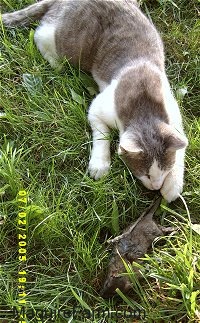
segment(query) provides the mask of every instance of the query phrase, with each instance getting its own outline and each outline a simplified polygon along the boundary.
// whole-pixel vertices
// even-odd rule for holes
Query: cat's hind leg
[[[34,35],[34,39],[37,47],[41,53],[44,58],[48,61],[53,68],[55,68],[59,67],[59,58],[56,49],[55,34],[56,26],[52,23],[53,24],[47,23],[42,23],[36,30]]]

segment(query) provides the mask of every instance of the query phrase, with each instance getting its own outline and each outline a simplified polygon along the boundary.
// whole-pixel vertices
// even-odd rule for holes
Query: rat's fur
[[[136,226],[129,235],[119,240],[119,242],[115,243],[112,256],[109,264],[107,276],[101,291],[101,296],[105,298],[109,298],[114,296],[116,288],[118,288],[123,292],[128,292],[131,288],[131,283],[127,274],[123,274],[127,272],[126,271],[123,261],[128,264],[132,264],[133,261],[140,263],[139,257],[140,258],[144,257],[148,250],[151,246],[154,239],[158,237],[164,235],[161,229],[152,219],[152,214],[142,219]],[[136,274],[138,275],[138,269],[133,267]]]
[[[107,241],[113,244],[113,251],[112,256],[110,262],[108,266],[108,270],[107,277],[104,283],[103,287],[101,291],[101,296],[105,298],[109,298],[115,295],[117,287],[123,292],[125,293],[130,290],[132,286],[129,277],[126,273],[126,270],[124,264],[130,265],[134,262],[140,263],[142,258],[147,252],[150,249],[155,238],[162,236],[166,232],[172,232],[175,228],[168,227],[168,228],[160,226],[153,220],[153,216],[159,205],[161,201],[161,197],[155,199],[151,204],[134,223],[124,230],[121,236],[115,237],[113,240]],[[141,276],[137,267],[133,265],[133,269],[138,279]]]

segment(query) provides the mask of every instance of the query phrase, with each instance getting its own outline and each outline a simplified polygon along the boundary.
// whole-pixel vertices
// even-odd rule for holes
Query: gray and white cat
[[[120,139],[118,152],[136,177],[150,190],[160,190],[164,198],[169,202],[176,199],[181,192],[183,187],[184,157],[187,140],[183,131],[180,112],[176,101],[173,95],[165,72],[163,44],[157,31],[150,21],[143,14],[134,0],[43,0],[19,11],[2,15],[3,23],[8,26],[26,25],[36,20],[40,20],[40,24],[35,33],[34,39],[39,50],[52,66],[56,67],[60,58],[65,57],[73,64],[80,65],[83,70],[91,72],[99,87],[100,93],[93,101],[89,109],[88,117],[93,133],[93,146],[89,166],[90,175],[96,180],[108,173],[111,161],[110,156],[110,143],[108,139],[110,128],[118,128]]]

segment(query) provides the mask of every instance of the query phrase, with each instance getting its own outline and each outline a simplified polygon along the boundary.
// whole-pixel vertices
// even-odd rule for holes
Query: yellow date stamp
[[[26,275],[27,275],[25,268],[26,267],[27,253],[27,212],[26,214],[27,198],[28,198],[27,193],[25,190],[20,190],[18,193],[17,199],[19,210],[17,217],[18,245],[18,256],[19,262],[18,279],[17,284],[18,282],[18,297],[19,311],[21,306],[25,306],[27,302],[26,295],[27,297],[26,288],[27,279]],[[26,315],[21,314],[18,323],[26,323]]]

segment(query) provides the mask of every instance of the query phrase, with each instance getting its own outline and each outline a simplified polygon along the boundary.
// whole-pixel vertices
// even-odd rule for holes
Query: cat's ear
[[[173,134],[171,135],[167,138],[168,147],[168,151],[175,151],[181,149],[186,148],[188,144],[188,141],[186,137],[182,135]]]
[[[169,151],[175,152],[177,150],[186,148],[188,144],[188,141],[186,137],[177,130],[168,125],[166,125],[163,130],[164,130],[164,140],[166,148]]]
[[[142,150],[138,145],[135,139],[126,135],[123,135],[120,141],[118,150],[118,154],[121,155],[126,154],[124,153],[138,154],[142,152]]]
[[[138,147],[133,145],[129,145],[124,147],[124,146],[119,145],[118,152],[119,155],[123,155],[127,153],[136,154],[138,154],[142,152],[142,151],[143,150]]]

